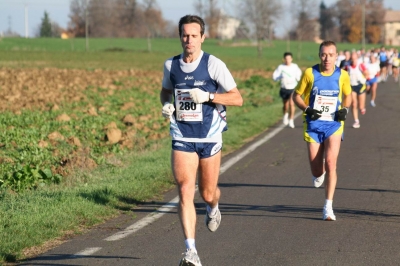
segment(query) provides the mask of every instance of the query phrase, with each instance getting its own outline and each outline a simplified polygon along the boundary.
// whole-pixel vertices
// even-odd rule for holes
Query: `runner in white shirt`
[[[354,119],[353,128],[360,128],[360,123],[358,117],[358,110],[360,108],[361,114],[365,114],[366,110],[365,109],[365,93],[366,85],[365,87],[366,80],[365,76],[367,75],[367,70],[365,64],[358,64],[358,56],[357,52],[352,52],[351,57],[351,64],[345,68],[349,73],[350,79],[350,83],[352,90],[352,112]]]
[[[392,74],[395,81],[396,82],[398,82],[399,70],[400,61],[399,60],[399,54],[397,49],[395,49],[390,59],[390,60],[392,67]]]
[[[339,51],[337,59],[335,64],[336,64],[337,67],[340,67],[341,61],[345,59],[345,55],[343,51],[341,51],[343,50]]]
[[[273,79],[281,82],[280,96],[283,101],[283,111],[284,115],[283,120],[284,125],[289,125],[289,127],[293,128],[295,127],[294,122],[295,106],[292,97],[294,90],[301,77],[301,70],[298,65],[292,62],[293,58],[292,53],[286,51],[283,56],[284,64],[279,65],[273,74]],[[290,115],[288,114],[290,110]]]
[[[368,50],[366,53],[364,49],[361,49],[359,52],[359,57],[358,61],[359,63],[363,63],[365,64],[369,63],[370,59],[369,58],[369,54]]]
[[[370,63],[366,64],[367,72],[368,72],[366,86],[367,84],[367,93],[370,94],[371,92],[371,106],[374,107],[376,106],[375,101],[378,83],[378,81],[380,73],[380,66],[376,56],[372,53],[370,57]]]

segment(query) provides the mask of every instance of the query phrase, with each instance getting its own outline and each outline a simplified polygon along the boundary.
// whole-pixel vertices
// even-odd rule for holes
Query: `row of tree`
[[[68,27],[69,32],[76,37],[81,37],[85,36],[86,26],[88,26],[90,36],[97,37],[122,37],[126,38],[143,37],[170,37],[173,33],[176,37],[176,28],[172,27],[171,23],[163,18],[161,10],[156,5],[156,0],[143,0],[141,3],[136,0],[72,0],[70,7],[70,21]]]
[[[321,38],[325,39],[330,37],[340,41],[355,43],[361,43],[363,36],[363,27],[365,31],[366,42],[373,43],[379,43],[382,39],[382,27],[384,22],[385,10],[383,4],[383,0],[339,0],[338,2],[330,7],[328,7],[322,2],[320,6],[319,22],[321,26]]]
[[[286,24],[281,20],[285,12],[289,12],[292,23],[286,26],[287,38],[297,40],[313,40],[317,37],[324,39],[331,39],[336,41],[358,43],[362,41],[363,23],[364,16],[366,42],[377,43],[382,40],[382,28],[385,11],[382,0],[339,0],[334,4],[328,7],[322,0],[297,0],[295,5],[286,8],[280,0],[248,0],[236,1],[235,10],[226,10],[220,7],[222,0],[195,0],[195,11],[205,19],[209,37],[214,38],[218,37],[218,26],[229,11],[231,16],[242,18],[241,26],[237,29],[236,37],[241,38],[250,38],[256,40],[259,44],[259,49],[263,49],[260,41],[274,39],[274,26]],[[177,31],[177,25],[163,18],[162,10],[158,8],[156,0],[71,0],[68,30],[70,34],[76,37],[84,37],[87,29],[90,36],[97,37],[176,37]],[[40,28],[40,36],[49,37],[59,33],[61,27],[51,22],[46,12]],[[316,8],[319,4],[319,12]]]

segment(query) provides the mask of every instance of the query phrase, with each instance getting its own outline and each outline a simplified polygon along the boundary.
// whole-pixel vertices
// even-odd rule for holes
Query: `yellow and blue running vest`
[[[310,68],[306,69],[303,76],[296,89],[297,94],[304,96],[304,103],[312,108],[320,110],[324,112],[322,117],[320,119],[313,121],[304,113],[304,140],[308,142],[313,142],[322,143],[325,139],[334,134],[343,134],[344,121],[338,121],[334,115],[336,111],[342,108],[341,104],[343,95],[350,95],[352,91],[350,84],[350,79],[347,72],[339,68],[335,67],[334,71],[330,74],[321,73],[320,64],[318,64]],[[324,102],[326,103],[324,107]]]

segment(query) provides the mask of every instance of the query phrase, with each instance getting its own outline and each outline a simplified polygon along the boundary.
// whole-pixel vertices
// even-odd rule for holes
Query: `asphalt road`
[[[306,145],[302,139],[302,122],[300,118],[295,120],[296,129],[286,128],[231,167],[220,176],[222,224],[216,233],[209,232],[204,225],[205,206],[197,194],[198,218],[196,244],[203,265],[400,265],[400,88],[391,80],[386,83],[380,83],[376,108],[369,107],[369,95],[367,102],[367,114],[361,117],[361,128],[353,130],[351,114],[345,126],[345,139],[341,147],[338,165],[338,183],[333,206],[337,218],[335,222],[322,222],[322,209],[324,202],[324,189],[313,187],[307,158]],[[152,224],[122,239],[114,241],[103,240],[147,215],[176,196],[176,191],[171,191],[164,196],[164,201],[149,203],[134,211],[134,215],[124,215],[99,226],[87,233],[76,237],[38,257],[20,264],[22,265],[177,265],[185,248],[178,217],[174,208]],[[224,157],[224,162],[242,151]]]

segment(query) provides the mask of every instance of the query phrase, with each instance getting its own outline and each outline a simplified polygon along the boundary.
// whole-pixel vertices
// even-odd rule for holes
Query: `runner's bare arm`
[[[238,89],[236,88],[235,88],[228,91],[226,93],[220,94],[216,93],[213,102],[214,103],[220,104],[228,106],[242,106],[243,102],[243,99]]]
[[[170,102],[171,104],[172,98],[172,90],[167,90],[169,89],[162,88],[161,92],[160,93],[160,101],[163,106],[165,102]]]
[[[351,106],[352,98],[351,94],[345,95],[344,93],[342,101],[342,108],[344,107],[349,108]]]
[[[295,104],[303,111],[305,111],[305,109],[309,106],[307,105],[306,105],[302,97],[303,96],[299,94],[295,92],[294,92],[292,97]]]

